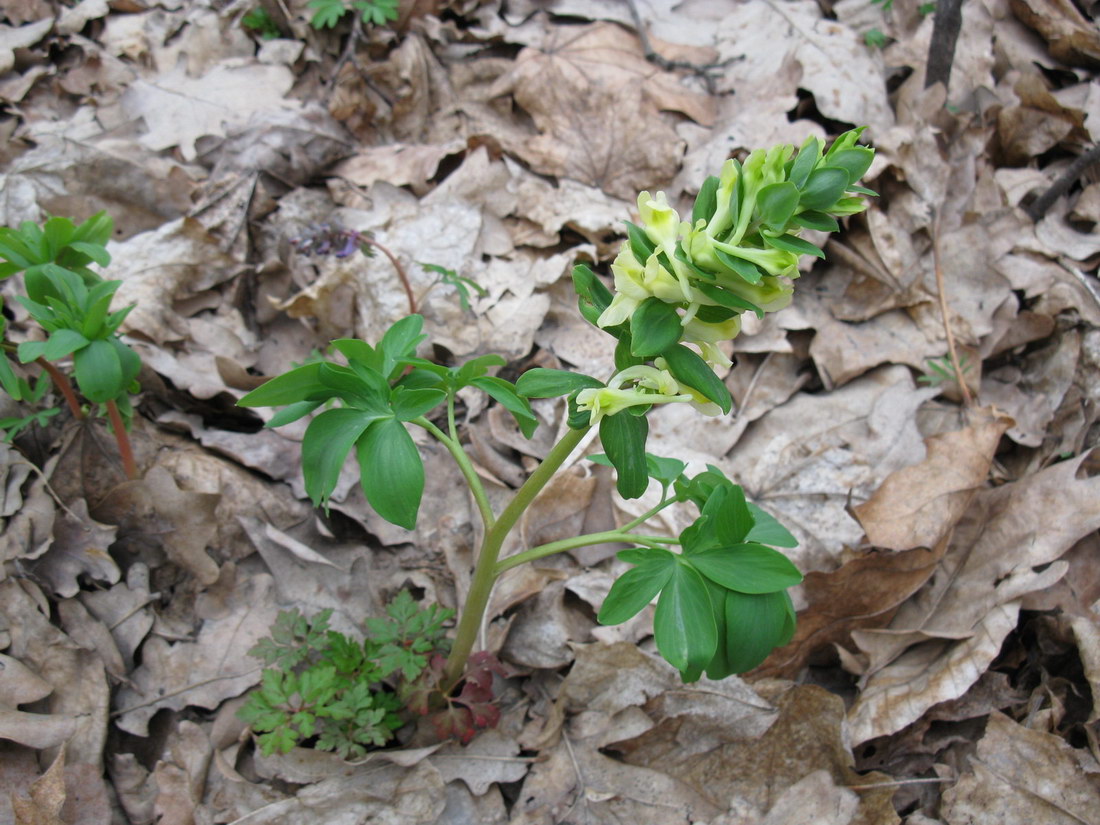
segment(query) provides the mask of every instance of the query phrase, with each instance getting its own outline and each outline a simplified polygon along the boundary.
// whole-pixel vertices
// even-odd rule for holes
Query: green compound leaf
[[[765,243],[774,248],[795,253],[797,255],[809,254],[821,258],[825,257],[824,251],[815,244],[803,239],[787,234],[774,236],[762,234]]]
[[[90,341],[78,331],[67,329],[60,329],[51,334],[42,352],[42,356],[50,361],[55,361],[68,355],[88,345]]]
[[[757,196],[757,207],[761,219],[766,226],[775,231],[783,231],[793,216],[795,211],[798,206],[800,194],[797,185],[788,181],[771,184],[762,187]]]
[[[534,414],[527,399],[517,394],[515,386],[503,379],[491,376],[482,376],[471,380],[470,384],[479,388],[499,403],[512,414],[525,438],[531,438],[539,424],[539,420]]]
[[[785,591],[762,594],[747,594],[725,590],[722,608],[725,625],[722,644],[724,656],[707,668],[707,676],[713,679],[720,679],[732,674],[747,672],[761,663],[773,649],[787,643],[793,634],[795,619],[789,596]]]
[[[519,395],[529,398],[548,398],[566,395],[580,389],[602,387],[603,383],[592,377],[583,374],[547,368],[534,368],[523,373],[516,382],[515,388]]]
[[[377,423],[368,429],[356,444],[361,472],[361,484],[368,501],[382,518],[406,529],[414,529],[424,488],[424,468],[415,443],[401,422],[391,418]]]
[[[112,341],[101,339],[91,342],[74,354],[74,374],[81,392],[90,402],[101,403],[115,399],[126,390],[130,380],[124,380],[124,373],[119,351]]]
[[[621,552],[618,557],[637,566],[626,572],[615,581],[603,603],[597,618],[600,623],[606,625],[620,624],[632,618],[654,599],[670,580],[677,565],[675,555],[668,551],[656,548],[636,548],[626,558]]]
[[[644,494],[649,481],[645,449],[645,444],[648,433],[648,422],[646,418],[623,412],[618,414],[602,417],[599,426],[600,438],[607,455],[617,472],[616,487],[622,497],[628,499],[638,498]]]
[[[748,507],[753,516],[755,522],[753,527],[745,537],[745,541],[752,541],[775,547],[793,548],[798,546],[798,540],[771,515],[755,504],[748,503]]]
[[[675,344],[660,353],[667,363],[669,371],[680,383],[685,384],[719,406],[724,413],[729,413],[732,408],[732,398],[724,383],[718,378],[704,360],[692,350],[681,344]]]
[[[847,170],[835,167],[819,167],[811,173],[801,194],[800,205],[803,209],[828,211],[843,195],[850,182]]]
[[[398,421],[410,421],[425,414],[447,399],[447,394],[443,390],[428,388],[412,389],[402,386],[397,386],[393,390],[390,401],[391,408]]]
[[[661,591],[654,618],[654,634],[658,650],[667,661],[682,672],[690,670],[701,671],[713,659],[718,643],[717,626],[707,586],[701,574],[677,557],[669,579]]]
[[[319,379],[322,362],[314,362],[298,367],[271,379],[244,396],[237,403],[240,407],[255,407],[281,406],[307,400],[322,400],[336,395],[331,388]]]
[[[648,358],[656,356],[672,345],[678,342],[683,331],[679,316],[674,306],[652,296],[643,301],[630,318],[631,352],[636,357]]]
[[[310,422],[303,439],[301,458],[306,490],[315,506],[327,507],[329,497],[337,484],[341,469],[352,447],[363,435],[371,425],[384,419],[392,419],[392,413],[385,411],[366,411],[350,407],[324,411]]]
[[[311,20],[311,25],[316,29],[328,28],[334,27],[348,10],[344,4],[344,0],[311,0],[306,6],[317,10]]]
[[[776,592],[801,583],[802,576],[795,566],[780,552],[753,542],[720,547],[714,547],[690,555],[691,564],[706,577],[728,589],[743,593],[755,594]]]

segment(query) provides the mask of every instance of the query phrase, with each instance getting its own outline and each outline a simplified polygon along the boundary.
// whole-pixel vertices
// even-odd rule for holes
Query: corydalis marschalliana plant
[[[871,164],[873,151],[856,144],[861,129],[841,135],[826,152],[822,141],[811,137],[797,152],[789,144],[751,153],[743,165],[732,159],[702,185],[689,221],[682,221],[662,193],[639,196],[640,226],[628,223],[628,239],[613,265],[614,293],[586,266],[575,267],[573,277],[582,316],[617,339],[614,375],[608,380],[560,370],[532,369],[513,384],[487,372],[505,359],[489,354],[449,368],[415,356],[424,339],[421,316],[412,315],[395,323],[376,346],[347,338],[332,342],[346,362],[314,361],[273,379],[239,401],[244,406],[285,406],[267,426],[286,424],[326,406],[309,424],[303,442],[302,462],[307,491],[317,505],[327,505],[347,456],[355,448],[364,495],[380,516],[412,530],[424,489],[424,467],[407,425],[423,428],[450,452],[469,487],[484,525],[484,537],[439,690],[447,696],[463,679],[495,579],[513,567],[563,551],[614,541],[631,544],[619,557],[634,566],[615,582],[599,614],[601,623],[621,623],[658,598],[654,621],[657,650],[688,679],[719,678],[753,668],[794,633],[794,612],[786,589],[802,580],[797,568],[774,546],[794,547],[794,538],[714,466],[691,477],[683,461],[646,454],[647,412],[662,403],[691,403],[706,414],[729,413],[733,400],[717,372],[730,366],[719,345],[738,334],[742,313],[773,311],[789,304],[799,256],[822,251],[798,235],[802,229],[836,230],[838,218],[866,208],[857,182]],[[606,454],[592,459],[615,467],[619,494],[639,498],[654,479],[661,487],[660,501],[643,515],[615,529],[548,542],[501,559],[504,541],[522,514],[595,425]],[[495,510],[464,448],[456,423],[455,395],[466,386],[483,391],[509,411],[528,438],[539,423],[527,399],[568,396],[568,430],[501,511]],[[679,502],[692,503],[700,514],[678,537],[646,534],[639,529],[663,509]],[[439,406],[446,410],[433,421],[427,416]]]

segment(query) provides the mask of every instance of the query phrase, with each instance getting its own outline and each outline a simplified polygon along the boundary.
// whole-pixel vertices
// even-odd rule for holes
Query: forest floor
[[[61,413],[0,446],[0,824],[418,823],[690,825],[1100,823],[1100,468],[1094,448],[1100,433],[1100,173],[1070,168],[1100,133],[1100,29],[1072,0],[973,0],[965,4],[948,87],[923,82],[936,13],[912,0],[516,0],[405,0],[389,25],[314,29],[303,0],[5,0],[0,15],[0,226],[108,211],[116,225],[107,277],[121,280],[116,306],[136,304],[122,330],[143,361],[132,432],[141,478],[127,481],[106,426]],[[790,308],[744,324],[727,378],[735,412],[709,419],[674,404],[652,414],[651,452],[722,469],[799,538],[796,637],[746,677],[685,685],[653,652],[651,607],[623,626],[600,627],[594,617],[622,564],[611,547],[587,548],[513,570],[495,590],[482,643],[502,660],[501,723],[470,742],[380,750],[353,764],[309,748],[263,757],[237,712],[262,670],[248,653],[283,609],[332,610],[335,627],[352,632],[404,587],[425,602],[460,605],[469,585],[478,515],[445,451],[425,449],[427,488],[416,531],[392,526],[371,511],[349,467],[326,515],[309,505],[299,467],[303,422],[273,430],[237,399],[342,336],[374,341],[411,306],[388,256],[307,257],[301,242],[324,225],[368,233],[400,263],[434,346],[424,354],[448,363],[500,352],[512,377],[531,365],[606,374],[611,341],[579,317],[569,271],[581,262],[606,275],[640,190],[663,190],[685,215],[702,181],[730,156],[861,126],[878,155],[865,180],[880,196],[826,243],[826,261],[806,258]],[[560,401],[535,403],[542,427],[527,441],[500,408],[469,396],[458,423],[494,503],[521,484],[564,426]],[[608,470],[579,457],[525,516],[519,542],[543,542],[628,521],[650,505],[616,497]],[[13,277],[0,284],[10,341],[34,335]],[[475,281],[468,303],[426,263]],[[1038,198],[1069,171],[1070,186],[1049,205]],[[0,419],[33,412],[4,398]]]

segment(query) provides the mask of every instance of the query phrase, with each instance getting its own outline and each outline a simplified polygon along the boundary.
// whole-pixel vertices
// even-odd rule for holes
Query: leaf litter
[[[966,4],[949,87],[923,85],[934,18],[916,3],[694,2],[446,3],[433,15],[406,3],[396,29],[369,28],[335,76],[347,32],[311,29],[303,3],[279,4],[283,39],[262,43],[239,24],[244,5],[80,3],[55,20],[44,2],[19,0],[0,19],[0,95],[4,101],[0,223],[111,211],[119,229],[111,250],[122,303],[138,301],[124,328],[146,364],[134,435],[143,479],[125,483],[101,432],[58,421],[0,451],[0,718],[0,822],[459,822],[955,823],[1002,820],[1094,822],[1100,798],[1100,578],[1095,448],[1100,391],[1100,181],[1087,167],[1037,220],[1026,211],[1098,138],[1097,39],[1092,13],[1068,2],[984,0]],[[303,429],[260,430],[259,415],[233,407],[241,394],[340,335],[372,338],[407,311],[407,297],[387,256],[314,259],[295,253],[292,241],[324,225],[371,233],[400,262],[444,359],[502,352],[512,364],[600,371],[610,353],[578,318],[568,276],[573,263],[605,264],[613,255],[637,190],[659,188],[685,203],[722,160],[761,145],[835,133],[839,124],[866,124],[879,156],[868,178],[881,197],[827,246],[827,260],[803,276],[793,306],[734,340],[733,415],[702,421],[670,406],[653,417],[653,450],[701,467],[717,463],[800,537],[797,635],[746,678],[683,686],[652,652],[650,611],[615,629],[593,622],[618,566],[613,547],[587,548],[511,571],[495,592],[483,643],[509,665],[502,723],[465,746],[403,747],[352,765],[310,750],[261,758],[233,713],[260,673],[247,652],[282,608],[333,609],[333,627],[353,630],[404,586],[451,607],[464,598],[479,528],[446,455],[428,450],[428,492],[419,528],[400,531],[376,518],[349,477],[338,486],[328,518],[308,507],[296,458]],[[525,541],[546,541],[631,519],[645,503],[616,498],[605,469],[579,458],[522,524]],[[497,410],[477,402],[460,411],[491,499],[520,484],[549,441],[526,442]],[[446,267],[486,288],[466,309],[422,262]],[[949,330],[965,358],[970,407],[947,361]],[[26,337],[25,315],[3,284],[13,338]],[[536,406],[546,432],[563,427],[561,408]]]

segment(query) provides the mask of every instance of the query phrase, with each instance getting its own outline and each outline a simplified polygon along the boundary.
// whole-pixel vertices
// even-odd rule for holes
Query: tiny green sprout
[[[441,283],[454,287],[458,296],[461,308],[465,312],[471,312],[470,295],[471,289],[480,297],[485,297],[489,292],[473,280],[459,275],[455,271],[437,264],[417,262],[426,271],[434,273],[438,276],[435,283]]]
[[[346,14],[353,10],[359,12],[362,22],[380,26],[398,18],[398,0],[353,0],[349,3],[344,0],[310,0],[307,7],[316,9],[310,23],[316,29],[335,27]]]
[[[955,381],[957,376],[948,356],[926,359],[927,372],[917,378],[919,383],[936,386],[948,381]],[[960,370],[965,375],[969,372],[972,366],[965,355],[961,355],[959,362]]]
[[[865,32],[863,38],[866,45],[871,48],[876,48],[880,49],[885,47],[889,41],[887,37],[879,28],[872,28]]]
[[[864,210],[873,192],[859,183],[872,164],[874,151],[858,142],[864,129],[853,129],[828,144],[819,139],[752,151],[743,162],[732,158],[702,184],[688,220],[684,220],[662,192],[638,195],[638,224],[626,222],[626,238],[611,266],[613,290],[587,265],[573,268],[573,284],[582,318],[614,339],[614,371],[608,379],[542,366],[527,370],[513,383],[491,372],[507,363],[491,353],[449,367],[419,356],[425,348],[424,319],[415,313],[395,322],[375,344],[346,338],[332,342],[333,358],[304,364],[268,381],[239,400],[243,407],[279,407],[266,426],[280,426],[311,415],[302,443],[302,469],[307,493],[317,506],[329,507],[345,462],[354,453],[366,502],[386,521],[414,530],[425,486],[425,468],[410,428],[421,429],[450,453],[468,487],[483,524],[481,546],[447,659],[427,653],[443,630],[438,615],[415,611],[407,596],[392,604],[386,619],[368,621],[369,636],[392,650],[373,659],[374,666],[410,683],[407,707],[422,714],[434,711],[437,732],[465,739],[475,727],[494,723],[493,678],[501,672],[490,656],[473,652],[494,583],[511,568],[576,548],[609,543],[626,544],[618,559],[631,567],[613,583],[597,617],[604,624],[627,621],[655,601],[654,633],[657,650],[689,683],[705,675],[716,680],[754,668],[795,632],[795,614],[788,590],[803,578],[781,549],[796,546],[795,538],[716,466],[691,470],[685,461],[648,454],[649,412],[671,404],[688,404],[706,416],[729,415],[733,401],[723,379],[731,364],[723,345],[740,332],[742,315],[775,312],[790,304],[802,255],[825,256],[820,247],[801,236],[803,230],[838,231],[842,220]],[[604,451],[591,459],[614,468],[616,492],[625,499],[641,498],[656,481],[661,497],[645,513],[613,529],[562,538],[502,555],[508,538],[527,509],[594,429]],[[540,424],[530,400],[564,397],[567,428],[502,508],[491,499],[463,444],[455,408],[460,390],[479,389],[507,411],[528,439]],[[261,718],[278,743],[302,738],[319,717],[315,701],[297,723],[285,696],[303,696],[307,686],[270,679]],[[677,535],[646,532],[643,525],[674,504],[694,511],[694,520]],[[476,284],[439,265],[420,264],[456,289],[464,308]],[[351,236],[329,230],[310,245],[345,252]],[[295,624],[292,631],[308,641],[308,629]],[[280,701],[283,717],[269,715]]]
[[[281,36],[281,32],[275,20],[265,8],[257,7],[248,11],[241,19],[241,23],[244,28],[256,33],[264,40],[276,39]]]

